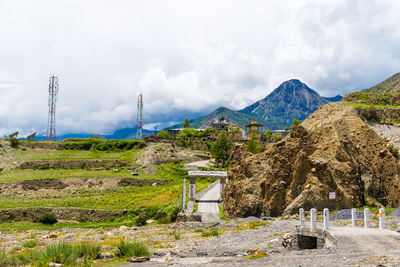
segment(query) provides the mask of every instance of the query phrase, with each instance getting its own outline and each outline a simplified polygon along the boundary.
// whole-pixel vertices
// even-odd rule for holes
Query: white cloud
[[[0,136],[18,129],[26,134],[36,131],[45,132],[47,121],[47,95],[48,77],[54,73],[60,79],[60,91],[57,106],[57,132],[94,132],[109,133],[119,127],[136,125],[136,100],[139,92],[144,93],[144,122],[152,127],[161,122],[176,121],[206,113],[221,105],[239,109],[263,97],[286,79],[298,78],[324,95],[331,96],[369,87],[400,71],[400,29],[398,25],[399,1],[280,1],[178,1],[122,1],[100,0],[28,1],[2,0],[0,4],[0,108]]]

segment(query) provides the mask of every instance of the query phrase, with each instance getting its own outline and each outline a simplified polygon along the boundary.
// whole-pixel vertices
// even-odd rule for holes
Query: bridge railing
[[[310,228],[315,230],[317,219],[317,214],[321,214],[313,207],[309,212],[304,211],[304,209],[300,207],[299,211],[300,223],[300,227],[305,228],[306,214],[309,214],[310,220]],[[357,211],[354,207],[351,211],[351,219],[353,227],[357,227],[357,220],[363,220],[357,218],[357,214],[364,213],[364,228],[371,228],[370,222],[371,218],[370,212],[368,208],[365,208],[364,211]],[[385,219],[386,221],[385,209],[381,208],[378,213],[379,219],[379,229],[386,229]],[[325,207],[322,213],[323,217],[323,230],[329,230],[329,209]]]

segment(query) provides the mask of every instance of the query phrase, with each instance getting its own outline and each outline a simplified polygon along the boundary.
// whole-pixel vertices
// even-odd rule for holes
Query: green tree
[[[183,123],[183,128],[190,128],[190,124],[188,118],[185,118],[184,122]]]
[[[273,142],[273,134],[271,130],[267,130],[264,135],[265,140],[268,142]]]
[[[227,165],[229,161],[230,153],[230,152],[233,146],[233,143],[228,139],[226,131],[221,131],[218,136],[216,142],[212,144],[211,151],[211,155],[215,158],[217,165],[222,165],[222,167],[228,166]]]
[[[286,127],[283,129],[286,131],[288,131],[288,128]]]
[[[202,136],[202,132],[194,129],[192,128],[185,128],[179,132],[177,136],[177,138],[182,140],[186,140],[197,137],[201,137]]]
[[[100,134],[96,133],[98,134],[92,133],[90,134],[90,138],[95,139],[100,139]]]
[[[251,153],[255,154],[259,153],[259,152],[261,145],[259,142],[259,138],[256,133],[253,133],[250,138],[244,145],[245,149]]]
[[[206,128],[202,133],[202,136],[206,137],[210,135],[212,132],[216,132],[217,130],[211,127]]]
[[[283,139],[283,137],[281,133],[279,132],[275,134],[274,137],[274,141],[277,142]]]
[[[162,130],[156,135],[159,137],[165,139],[169,139],[170,137],[170,136],[169,132],[165,131],[166,130]]]
[[[230,131],[228,132],[239,133],[240,131],[240,127],[236,124],[230,124],[228,130]]]
[[[293,130],[293,128],[299,125],[300,125],[301,122],[299,120],[295,119],[294,119],[291,126],[291,130]]]

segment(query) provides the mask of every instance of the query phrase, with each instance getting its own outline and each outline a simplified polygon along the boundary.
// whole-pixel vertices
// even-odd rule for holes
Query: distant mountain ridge
[[[292,124],[293,119],[303,120],[315,111],[321,106],[327,103],[341,101],[343,97],[338,95],[334,97],[328,98],[321,97],[318,93],[307,86],[307,85],[296,79],[292,79],[284,82],[263,99],[256,102],[241,110],[235,111],[221,106],[211,113],[197,119],[190,120],[191,127],[203,129],[209,127],[213,121],[217,120],[222,116],[231,123],[237,124],[242,128],[254,118],[259,122],[264,124],[264,130],[269,129],[275,130],[287,128]],[[180,128],[183,124],[178,124],[169,128]]]
[[[370,88],[365,89],[360,92],[400,92],[400,72],[393,75],[387,79],[380,83]]]

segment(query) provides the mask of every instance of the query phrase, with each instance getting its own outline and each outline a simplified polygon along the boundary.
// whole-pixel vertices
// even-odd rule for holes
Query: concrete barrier
[[[302,208],[299,209],[300,223],[300,227],[303,228],[305,227],[305,222],[304,209]]]
[[[323,213],[323,230],[328,230],[329,228],[329,210],[328,208],[324,208]]]
[[[315,229],[316,227],[316,209],[314,208],[313,207],[310,211],[311,228],[311,229]]]
[[[383,208],[379,209],[379,228],[382,229],[386,229],[385,220],[385,210],[386,209]]]
[[[355,227],[357,226],[356,215],[356,209],[354,208],[352,209],[351,210],[351,214],[352,226]]]
[[[366,208],[364,210],[364,227],[366,228],[370,228],[370,215],[369,210],[370,209]]]

